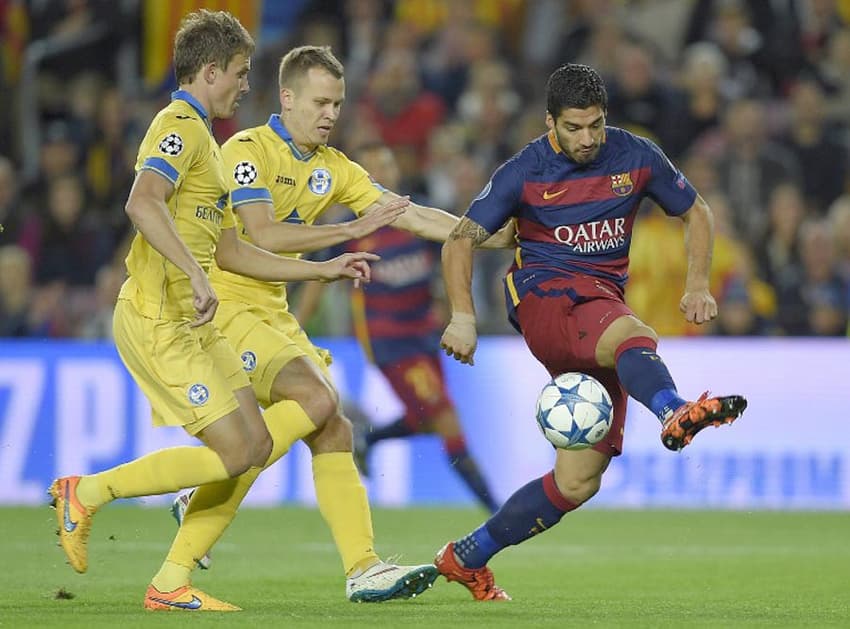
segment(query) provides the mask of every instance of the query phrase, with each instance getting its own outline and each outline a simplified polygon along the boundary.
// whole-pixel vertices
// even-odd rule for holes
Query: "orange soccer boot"
[[[485,566],[475,569],[469,569],[462,566],[457,562],[454,552],[454,542],[449,542],[439,550],[434,561],[439,572],[449,581],[456,581],[468,589],[476,601],[502,601],[511,600],[510,596],[494,582],[494,576],[491,570]]]
[[[151,585],[147,589],[144,601],[144,609],[151,611],[212,611],[225,612],[242,611],[240,607],[231,604],[217,599],[189,585],[184,586],[170,592],[161,592]]]
[[[56,479],[51,485],[48,491],[52,498],[51,506],[55,508],[58,522],[58,534],[60,538],[60,543],[72,568],[80,573],[86,572],[88,566],[87,545],[91,528],[92,518],[96,510],[83,506],[79,501],[76,495],[76,489],[80,480],[80,476],[70,476]]]
[[[738,395],[708,398],[708,392],[704,392],[696,402],[688,402],[680,407],[664,422],[661,434],[661,439],[665,447],[673,451],[677,451],[688,445],[696,434],[704,428],[711,425],[718,426],[731,423],[741,415],[748,405],[746,399]]]

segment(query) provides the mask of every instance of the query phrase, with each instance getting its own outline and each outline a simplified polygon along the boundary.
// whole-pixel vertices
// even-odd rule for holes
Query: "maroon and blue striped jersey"
[[[595,160],[586,164],[575,163],[563,153],[552,131],[536,139],[497,169],[486,186],[469,207],[466,216],[494,234],[511,217],[516,221],[518,243],[515,260],[504,279],[510,320],[516,325],[514,308],[529,291],[546,292],[539,285],[555,278],[597,277],[622,291],[628,276],[629,250],[633,225],[639,205],[646,196],[652,199],[670,216],[681,216],[694,204],[697,192],[690,183],[653,142],[618,128],[607,127],[605,139]]]
[[[440,324],[433,307],[434,297],[432,288],[439,258],[439,244],[423,240],[406,231],[385,226],[368,236],[346,243],[347,251],[371,251],[381,256],[380,260],[371,264],[372,272],[371,282],[364,284],[362,290],[353,291],[353,316],[356,334],[373,361],[381,366],[415,354],[438,352]]]

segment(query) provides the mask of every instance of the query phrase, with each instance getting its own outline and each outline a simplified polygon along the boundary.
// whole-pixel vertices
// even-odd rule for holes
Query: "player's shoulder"
[[[151,122],[139,149],[140,153],[162,153],[167,156],[174,157],[201,149],[206,149],[212,141],[211,136],[204,120],[193,110],[189,111],[176,106],[172,103],[157,113]]]
[[[263,126],[257,126],[238,131],[225,141],[221,148],[231,150],[258,151],[264,148]]]
[[[508,171],[514,172],[518,174],[525,174],[534,172],[545,166],[548,161],[558,154],[552,150],[549,141],[548,134],[543,134],[527,144],[510,158],[503,163],[502,168]]]
[[[617,127],[608,126],[606,129],[606,143],[620,151],[626,150],[626,151],[654,153],[659,150],[653,141],[645,137],[637,135],[627,130]]]
[[[181,132],[190,133],[208,133],[208,129],[204,120],[192,107],[185,104],[181,101],[173,101],[157,113],[150,125],[150,130],[169,129],[173,129]]]
[[[357,164],[352,160],[341,150],[335,147],[329,145],[325,145],[318,148],[318,150],[326,162],[336,165],[344,165]]]

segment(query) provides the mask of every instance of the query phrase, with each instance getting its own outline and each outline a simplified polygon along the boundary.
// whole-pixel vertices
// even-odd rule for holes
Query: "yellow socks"
[[[184,515],[183,521],[173,542],[165,563],[159,574],[162,574],[169,564],[194,566],[196,561],[205,555],[221,536],[235,517],[238,507],[261,471],[259,467],[253,467],[239,477],[205,485],[197,488]],[[188,580],[178,586],[187,584]]]
[[[191,567],[182,565],[166,560],[163,564],[159,571],[152,580],[151,584],[160,592],[171,592],[181,587],[190,583],[190,579]]]
[[[295,442],[307,436],[316,431],[316,426],[309,417],[298,402],[291,400],[283,400],[273,404],[263,411],[263,417],[269,432],[273,440],[273,447],[271,455],[266,463],[266,467],[270,466],[285,454]]]
[[[198,488],[192,498],[163,568],[165,570],[168,563],[193,566],[196,560],[206,554],[223,533],[235,516],[239,506],[261,471],[259,467],[253,467],[239,477],[205,485]],[[293,443],[315,431],[316,427],[298,403],[290,400],[274,403],[262,413],[273,440],[273,449],[266,466],[271,465],[287,452]]]
[[[229,475],[218,453],[205,446],[180,446],[157,451],[100,473],[82,477],[77,488],[77,497],[86,507],[98,507],[116,498],[127,498],[168,493],[203,484],[227,479]]]
[[[351,452],[335,452],[315,455],[312,461],[315,489],[319,509],[330,529],[343,562],[346,575],[376,563],[380,559],[374,550],[374,538],[370,510],[366,492],[354,463]]]

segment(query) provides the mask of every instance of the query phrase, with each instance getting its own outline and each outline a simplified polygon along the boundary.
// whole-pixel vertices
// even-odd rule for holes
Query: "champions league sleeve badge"
[[[160,152],[173,157],[178,155],[182,152],[184,145],[183,141],[180,135],[176,133],[171,133],[162,139],[158,146]]]
[[[258,173],[256,166],[251,161],[242,161],[235,165],[233,176],[236,182],[240,185],[244,186],[252,183],[257,179]]]

